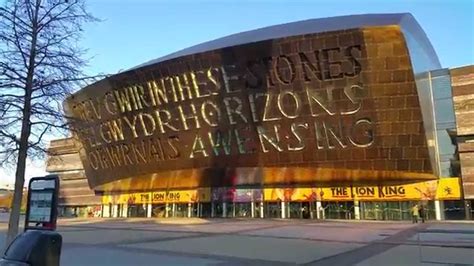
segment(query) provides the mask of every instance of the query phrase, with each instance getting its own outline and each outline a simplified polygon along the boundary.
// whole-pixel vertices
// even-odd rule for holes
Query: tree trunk
[[[7,236],[5,244],[7,248],[8,246],[18,233],[21,204],[23,196],[23,191],[25,176],[26,162],[29,143],[28,142],[31,130],[30,115],[31,117],[31,97],[32,93],[30,88],[30,90],[26,90],[24,108],[23,113],[21,134],[20,139],[18,156],[15,179],[15,187],[10,215],[9,220],[9,224]]]
[[[15,179],[15,186],[13,198],[12,202],[12,206],[9,219],[9,223],[7,237],[5,243],[6,248],[16,236],[18,234],[21,206],[23,194],[24,178],[25,174],[27,151],[27,147],[28,143],[26,137],[26,147],[20,144],[20,148],[19,153],[17,164]],[[23,132],[22,131],[21,139],[25,139]]]
[[[36,1],[32,22],[32,38],[30,46],[30,51],[28,61],[28,69],[26,78],[25,91],[21,132],[19,144],[18,158],[17,163],[15,179],[15,187],[9,220],[9,224],[5,246],[6,248],[11,243],[18,233],[21,207],[21,203],[23,195],[23,191],[25,176],[26,162],[29,146],[29,139],[31,131],[31,124],[30,120],[31,116],[31,102],[33,91],[33,80],[35,68],[36,51],[38,32],[37,33],[38,25],[38,11],[40,7],[40,1]]]

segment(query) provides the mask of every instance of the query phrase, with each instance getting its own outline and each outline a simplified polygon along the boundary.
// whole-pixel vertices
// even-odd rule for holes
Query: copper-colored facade
[[[457,126],[457,135],[459,151],[459,158],[461,166],[461,172],[464,197],[466,199],[474,199],[474,66],[469,66],[452,69],[450,70],[453,95]]]
[[[297,22],[234,35],[190,48],[107,78],[76,92],[65,104],[79,147],[80,157],[90,186],[98,191],[152,190],[157,189],[254,185],[275,186],[327,183],[368,183],[407,182],[435,179],[440,175],[434,144],[432,102],[426,101],[423,84],[418,81],[418,74],[439,68],[438,59],[424,33],[410,14],[352,16]]]

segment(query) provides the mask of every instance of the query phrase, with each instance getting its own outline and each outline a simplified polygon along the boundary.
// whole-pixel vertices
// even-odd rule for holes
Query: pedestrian
[[[414,223],[418,223],[419,212],[419,208],[417,204],[415,204],[412,208],[411,210],[412,214],[412,222]]]
[[[419,212],[419,216],[423,224],[425,221],[425,213],[424,206],[422,205],[420,205]]]

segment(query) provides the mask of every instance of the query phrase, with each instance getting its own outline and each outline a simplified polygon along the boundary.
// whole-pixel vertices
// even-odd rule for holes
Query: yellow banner
[[[128,196],[126,202],[128,204],[146,204],[151,202],[152,196],[150,192],[146,192],[148,193],[134,193],[128,194]]]
[[[166,195],[167,195],[166,191],[162,191],[158,192],[153,192],[152,195],[152,203],[166,203]]]
[[[460,178],[444,178],[438,180],[438,184],[436,192],[436,199],[445,200],[456,200],[461,199],[461,185]]]
[[[127,194],[111,195],[106,195],[102,196],[102,203],[105,204],[143,204],[150,203],[151,201],[152,193],[148,192],[143,192],[145,193],[131,193]]]
[[[264,200],[267,201],[313,201],[317,199],[317,188],[264,188]]]
[[[210,202],[211,195],[211,191],[210,188],[201,188],[199,189],[189,190],[169,191],[166,196],[166,201],[171,203],[175,202],[176,203],[182,203],[203,202]]]
[[[129,196],[129,194],[120,194],[116,195],[103,195],[102,198],[102,203],[105,204],[122,204],[127,203],[128,198]]]
[[[443,179],[435,180],[409,184],[382,186],[364,186],[342,187],[337,187],[319,188],[317,194],[319,199],[323,201],[335,201],[354,200],[369,201],[373,200],[378,201],[403,200],[455,200],[461,198],[460,178],[445,178]]]
[[[264,188],[264,201],[313,201],[317,200],[326,201],[348,201],[352,200],[369,201],[412,200],[457,200],[461,199],[461,191],[460,178],[443,178],[441,179],[409,184],[378,186],[360,186],[309,188]],[[102,204],[132,204],[155,203],[178,203],[207,202],[211,201],[211,188],[199,188],[201,189],[188,190],[135,193],[115,195],[106,195],[102,196]]]
[[[168,203],[179,202],[183,203],[198,202],[211,202],[211,188],[201,188],[193,190],[169,191],[148,192],[138,193],[131,193],[115,195],[102,195],[102,204],[136,204],[153,203],[157,204],[170,202]]]
[[[180,191],[169,191],[167,195],[167,202],[182,203],[196,202],[197,200],[197,190],[184,190]]]

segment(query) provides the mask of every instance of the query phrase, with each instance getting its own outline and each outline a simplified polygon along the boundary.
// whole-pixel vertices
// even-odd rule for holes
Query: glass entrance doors
[[[166,204],[153,204],[152,207],[152,215],[153,217],[162,218],[166,217]]]
[[[173,217],[187,217],[188,215],[188,204],[186,203],[175,203],[174,210]]]
[[[425,219],[426,220],[435,219],[434,203],[431,201],[422,202],[412,201],[384,201],[378,202],[360,202],[360,207],[361,219],[370,220],[412,220],[411,208],[416,204],[423,207],[423,211],[422,213]]]
[[[190,209],[189,211],[189,215],[191,215],[188,217],[199,217],[199,209],[200,207],[198,203],[189,203],[188,205]]]
[[[233,202],[225,202],[225,217],[230,218],[234,217],[235,215],[234,205]]]
[[[223,204],[219,202],[213,202],[212,205],[212,209],[213,217],[219,218],[223,217]]]
[[[288,218],[303,219],[307,219],[311,218],[311,214],[312,208],[310,202],[290,202],[289,205],[289,210],[288,214],[289,214]]]
[[[217,218],[224,217],[228,218],[241,217],[252,218],[252,202],[212,202],[213,217]],[[260,217],[260,203],[255,203],[255,217]]]
[[[352,201],[336,202],[327,201],[329,202],[322,202],[322,205],[324,209],[324,218],[327,219],[355,219],[354,210],[354,202]]]
[[[252,212],[251,203],[249,202],[236,202],[234,203],[235,213],[235,217],[252,217]]]
[[[289,207],[288,214],[288,218],[295,218],[299,219],[302,218],[301,215],[301,202],[290,202],[288,206]]]
[[[212,209],[211,211],[212,207],[211,203],[207,202],[205,203],[199,203],[200,207],[200,215],[198,217],[208,218],[211,217]]]
[[[281,202],[266,202],[265,205],[265,217],[268,218],[281,218]]]
[[[131,204],[129,205],[128,206],[128,217],[146,217],[147,215],[147,205],[145,204]]]

